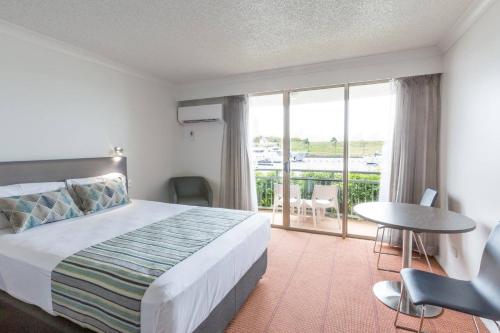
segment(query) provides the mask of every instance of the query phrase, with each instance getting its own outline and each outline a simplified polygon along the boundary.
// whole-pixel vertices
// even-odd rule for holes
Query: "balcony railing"
[[[349,174],[348,189],[348,215],[353,217],[352,207],[359,203],[378,200],[380,185],[380,172],[354,172]],[[339,186],[339,199],[340,209],[343,214],[343,208],[342,171],[320,170],[292,170],[290,179],[291,183],[300,185],[302,199],[311,199],[314,185],[319,184],[323,185],[336,184]],[[272,207],[274,198],[274,184],[281,183],[282,179],[282,174],[281,170],[259,169],[256,170],[256,183],[259,208],[264,209]]]

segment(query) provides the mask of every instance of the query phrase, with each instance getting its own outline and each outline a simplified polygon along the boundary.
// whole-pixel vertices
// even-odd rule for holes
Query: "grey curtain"
[[[222,152],[221,178],[220,199],[220,206],[226,208],[246,210],[256,210],[257,207],[256,202],[255,184],[251,166],[249,132],[249,118],[248,97],[243,95],[226,97],[224,105],[224,128]]]
[[[428,187],[434,188],[439,192],[439,139],[440,117],[440,74],[395,79],[396,104],[391,173],[389,193],[390,201],[418,204],[424,191]],[[431,255],[436,254],[438,250],[438,235],[424,234],[423,238],[426,250]],[[393,241],[400,242],[401,232],[392,230]]]

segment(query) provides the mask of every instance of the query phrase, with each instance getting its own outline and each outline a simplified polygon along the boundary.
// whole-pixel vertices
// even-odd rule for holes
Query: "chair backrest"
[[[421,198],[420,203],[421,206],[425,206],[430,207],[434,206],[435,203],[437,198],[437,191],[431,188],[427,188],[424,192]]]
[[[291,184],[290,187],[290,198],[299,199],[301,198],[301,195],[300,186],[296,184]]]
[[[492,231],[486,244],[482,257],[478,276],[472,282],[479,291],[491,304],[495,305],[496,309],[500,312],[500,222],[496,226]]]
[[[313,193],[312,196],[312,200],[326,200],[333,201],[337,200],[338,192],[338,186],[336,185],[314,185]]]
[[[175,191],[179,197],[202,196],[206,196],[210,190],[207,186],[209,186],[207,181],[203,177],[195,176],[191,176],[187,177],[176,177],[169,179]]]
[[[301,195],[300,186],[295,184],[291,184],[290,187],[290,198],[296,199],[300,199]],[[279,184],[275,183],[274,186],[274,197],[277,198],[281,199],[283,196],[283,184]]]

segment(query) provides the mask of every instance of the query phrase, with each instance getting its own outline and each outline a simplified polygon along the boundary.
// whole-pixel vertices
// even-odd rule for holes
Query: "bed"
[[[91,332],[61,317],[53,316],[51,296],[51,272],[63,259],[82,249],[165,218],[187,211],[191,207],[140,200],[132,200],[131,204],[111,209],[91,215],[44,225],[15,235],[7,229],[0,229],[0,314],[0,327],[2,331],[31,332]],[[266,270],[267,262],[267,244],[270,232],[268,219],[258,214],[254,214],[157,278],[148,288],[141,302],[141,332],[221,332],[237,312]],[[99,158],[71,160],[0,163],[0,185],[27,182],[51,181],[90,176],[111,172],[120,172],[126,174],[126,159]]]

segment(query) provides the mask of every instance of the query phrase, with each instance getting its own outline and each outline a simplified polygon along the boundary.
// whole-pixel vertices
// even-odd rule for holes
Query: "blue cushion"
[[[17,233],[48,223],[83,216],[83,212],[76,206],[67,189],[60,189],[60,190],[28,195],[16,196],[5,198],[0,198],[0,210],[6,217],[9,221],[13,230]]]

